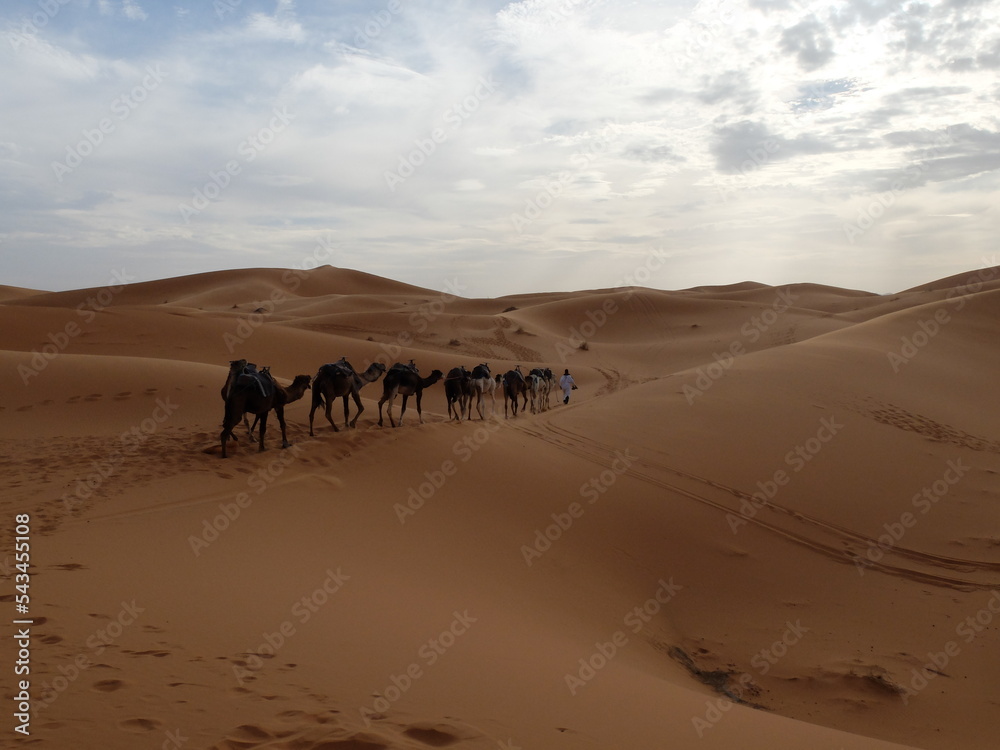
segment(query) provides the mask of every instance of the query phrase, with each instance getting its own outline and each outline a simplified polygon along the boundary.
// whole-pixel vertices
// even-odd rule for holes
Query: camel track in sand
[[[991,590],[1000,587],[1000,563],[949,557],[927,553],[896,545],[884,550],[878,546],[877,539],[845,527],[795,510],[770,500],[762,504],[749,493],[708,478],[689,473],[667,464],[639,457],[624,474],[712,508],[727,516],[733,516],[842,563],[858,566],[860,573],[871,570],[921,583],[964,591]],[[615,446],[592,439],[553,423],[557,415],[543,415],[539,418],[515,424],[520,431],[602,466],[611,467]],[[754,515],[741,515],[740,501],[747,501],[760,506]],[[872,548],[884,552],[877,562],[867,555]],[[778,514],[778,518],[763,518],[765,510]],[[941,571],[953,571],[964,576],[949,575]],[[706,489],[716,494],[715,499],[706,493]]]

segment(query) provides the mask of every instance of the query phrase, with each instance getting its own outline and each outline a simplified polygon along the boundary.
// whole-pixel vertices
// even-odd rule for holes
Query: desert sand
[[[0,606],[6,619],[30,618],[29,674],[15,675],[19,646],[5,637],[1,664],[6,708],[0,747],[369,750],[384,748],[808,748],[812,750],[994,748],[1000,691],[1000,530],[997,519],[1000,460],[1000,268],[982,268],[888,296],[803,283],[778,288],[752,283],[669,292],[635,287],[471,300],[341,268],[250,269],[59,293],[0,287],[0,420],[4,581]],[[228,459],[220,458],[221,388],[233,358],[269,366],[282,384],[345,355],[359,371],[372,362],[415,361],[422,373],[487,362],[495,374],[516,366],[570,369],[579,385],[568,406],[554,393],[547,411],[498,418],[449,421],[441,382],[425,390],[421,425],[411,399],[402,427],[376,426],[382,381],[365,386],[358,428],[345,430],[340,402],[333,407],[337,433],[317,412],[315,438],[308,435],[310,395],[287,406],[288,450],[272,415],[263,454],[239,427]],[[30,605],[16,613],[16,518],[30,517]],[[14,717],[21,679],[30,681],[30,725]]]

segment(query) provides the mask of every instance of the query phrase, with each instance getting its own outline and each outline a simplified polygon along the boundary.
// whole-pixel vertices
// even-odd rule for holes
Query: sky
[[[751,281],[772,284],[811,282],[888,293],[996,263],[1000,222],[1000,4],[995,0],[704,0],[323,0],[3,0],[0,29],[0,284],[50,290],[100,286],[122,276],[139,281],[231,268],[336,265],[471,297],[639,285],[667,290]]]

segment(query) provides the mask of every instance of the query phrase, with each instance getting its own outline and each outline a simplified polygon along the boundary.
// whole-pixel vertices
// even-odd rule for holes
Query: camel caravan
[[[459,421],[472,419],[473,400],[481,421],[496,414],[496,394],[499,389],[504,397],[504,417],[515,417],[530,406],[531,414],[550,409],[550,395],[555,383],[551,368],[534,368],[525,376],[519,365],[503,374],[492,375],[488,363],[477,364],[471,371],[462,366],[451,369],[447,375],[436,369],[423,378],[413,360],[406,364],[397,362],[387,369],[383,363],[374,363],[359,374],[344,356],[339,361],[322,365],[315,376],[297,375],[289,386],[280,385],[266,366],[260,368],[244,359],[231,361],[229,373],[220,393],[225,405],[222,431],[220,437],[222,458],[227,458],[227,441],[238,440],[233,430],[242,421],[250,439],[257,428],[259,450],[263,452],[269,412],[274,411],[281,429],[282,448],[288,447],[284,407],[302,398],[308,389],[312,391],[309,419],[309,436],[314,437],[314,413],[322,406],[326,419],[336,433],[340,431],[331,414],[335,399],[343,398],[344,428],[355,428],[359,417],[365,409],[359,393],[363,387],[384,377],[382,395],[378,402],[379,413],[378,426],[383,427],[383,404],[388,403],[386,410],[391,427],[401,426],[409,397],[414,396],[419,423],[423,424],[422,411],[422,391],[443,379],[449,419]],[[392,409],[396,396],[402,396],[398,422],[393,419]],[[350,418],[350,399],[357,409]],[[255,417],[253,424],[248,423],[250,413]]]

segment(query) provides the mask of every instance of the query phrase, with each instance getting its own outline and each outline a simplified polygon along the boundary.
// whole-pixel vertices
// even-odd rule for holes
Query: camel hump
[[[419,372],[412,360],[409,364],[397,363],[393,364],[389,371],[414,373],[415,374]]]
[[[543,378],[546,376],[541,368],[532,368],[529,374],[535,376]]]
[[[477,379],[490,378],[491,374],[488,366],[486,363],[475,366],[472,372],[473,379]]]

